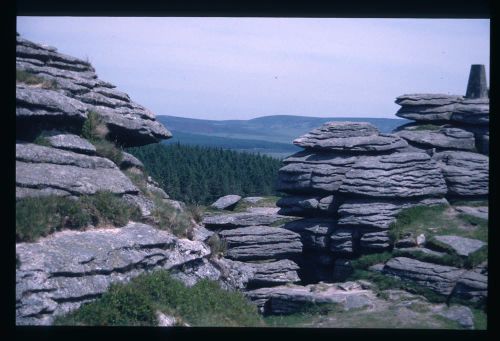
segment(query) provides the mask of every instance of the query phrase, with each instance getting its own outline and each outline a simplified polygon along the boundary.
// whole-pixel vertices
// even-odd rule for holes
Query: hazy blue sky
[[[485,64],[489,73],[489,20],[425,19],[326,19],[304,18],[179,18],[37,17],[18,17],[17,30],[24,38],[57,47],[59,52],[90,60],[101,79],[112,82],[138,102],[159,114],[210,119],[245,119],[268,115],[285,114],[312,116],[393,117],[399,106],[393,103],[396,96],[406,93],[432,93],[465,94],[470,64]]]

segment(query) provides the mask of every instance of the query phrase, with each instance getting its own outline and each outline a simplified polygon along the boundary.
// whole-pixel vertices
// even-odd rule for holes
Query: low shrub
[[[169,230],[175,235],[179,237],[184,238],[188,237],[189,231],[193,227],[192,219],[189,213],[185,211],[177,209],[162,199],[155,197],[153,200],[156,208],[152,211],[152,215],[157,223],[157,224],[160,229]]]
[[[19,242],[23,241],[32,242],[42,237],[65,228],[74,229],[81,229],[91,224],[96,226],[110,224],[117,226],[123,226],[131,219],[138,219],[140,213],[137,208],[129,205],[119,197],[109,192],[99,192],[91,196],[83,196],[77,199],[71,199],[55,196],[35,197],[22,199],[16,202],[16,240]]]
[[[123,159],[123,151],[112,142],[105,140],[95,140],[91,142],[95,146],[97,155],[104,157],[112,161],[117,165],[119,165]]]
[[[188,204],[187,206],[187,210],[193,219],[196,223],[201,223],[202,219],[203,221],[204,211],[204,207],[200,205],[196,204]]]
[[[143,274],[133,279],[128,284],[115,284],[111,286],[109,291],[95,301],[84,305],[67,315],[58,317],[55,321],[55,325],[68,325],[119,326],[127,325],[152,326],[156,325],[155,311],[161,311],[187,323],[192,326],[262,326],[263,324],[255,306],[249,302],[241,293],[222,290],[216,282],[203,279],[191,287],[186,287],[179,281],[173,278],[165,270],[158,270],[148,274]]]
[[[227,251],[227,244],[225,240],[221,239],[217,233],[215,233],[209,237],[206,242],[209,246],[211,250],[211,257],[224,256]]]

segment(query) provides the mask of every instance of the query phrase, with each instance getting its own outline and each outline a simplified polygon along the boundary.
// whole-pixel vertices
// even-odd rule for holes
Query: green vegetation
[[[389,252],[384,252],[382,253],[378,253],[363,255],[356,259],[352,261],[351,260],[351,265],[354,269],[358,269],[365,270],[369,267],[376,264],[380,263],[384,263],[388,260],[394,256]]]
[[[300,327],[306,324],[318,319],[318,317],[325,316],[329,314],[334,314],[339,313],[343,310],[340,305],[333,303],[326,303],[322,304],[316,303],[305,303],[300,306],[300,311],[292,314],[282,315],[269,315],[263,318],[266,323],[269,327]]]
[[[252,207],[276,207],[276,202],[281,198],[277,196],[263,196],[263,199],[254,204],[255,203],[252,203],[241,200],[237,203],[233,210],[233,212],[243,212]]]
[[[450,206],[442,205],[429,207],[423,206],[418,206],[402,210],[396,217],[396,222],[391,225],[390,234],[392,240],[397,240],[407,233],[411,233],[416,236],[422,233],[429,239],[433,236],[438,235],[454,235],[481,240],[487,242],[488,228],[487,220],[464,214],[455,215]]]
[[[487,328],[487,315],[483,310],[475,308],[471,308],[471,309],[473,313],[474,326],[476,330],[486,330]]]
[[[186,238],[191,234],[193,226],[192,217],[188,211],[184,210],[179,210],[166,201],[156,196],[152,198],[155,205],[152,215],[156,223],[160,229],[168,230],[178,237]]]
[[[146,170],[172,198],[189,203],[210,204],[221,196],[229,194],[236,194],[244,196],[271,195],[275,194],[274,187],[278,169],[282,166],[280,161],[266,156],[241,153],[212,148],[175,144],[167,146],[160,144],[152,144],[140,147],[126,149],[143,162]]]
[[[53,80],[48,80],[36,75],[26,71],[22,70],[16,69],[16,82],[19,82],[31,85],[39,85],[44,89],[57,89],[58,87],[57,81]]]
[[[93,144],[96,148],[96,154],[109,159],[119,166],[123,158],[123,154],[121,148],[117,144],[106,139],[109,132],[105,123],[99,113],[93,111],[89,111],[86,119],[82,127],[81,136]]]
[[[181,282],[173,278],[165,270],[159,270],[148,274],[143,274],[135,278],[126,284],[115,284],[100,298],[79,308],[65,316],[59,317],[55,320],[56,325],[124,326],[153,326],[157,324],[155,313],[159,311],[176,318],[179,324],[186,323],[192,326],[265,326],[255,307],[241,293],[226,291],[220,288],[216,281],[202,280],[191,287],[187,287]]]
[[[227,244],[225,240],[221,239],[217,233],[215,233],[209,237],[206,243],[210,246],[211,252],[211,257],[213,257],[224,256],[227,250]]]
[[[440,127],[442,126],[430,124],[421,124],[423,125],[418,125],[411,129],[411,130],[420,131],[425,130],[436,131],[442,128]]]
[[[62,229],[81,229],[91,224],[95,226],[103,226],[109,224],[116,226],[123,226],[131,219],[139,219],[139,214],[138,209],[131,207],[120,198],[109,192],[100,192],[90,196],[83,196],[78,199],[70,199],[56,196],[34,197],[22,199],[16,202],[16,242],[26,241],[31,242],[35,241],[39,238]]]
[[[46,135],[43,132],[37,136],[33,142],[35,144],[37,144],[43,146],[51,146],[51,145]]]

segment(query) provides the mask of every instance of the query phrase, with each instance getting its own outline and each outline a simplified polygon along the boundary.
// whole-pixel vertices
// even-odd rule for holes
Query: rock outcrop
[[[55,50],[29,41],[18,36],[16,50],[16,70],[38,77],[43,81],[41,89],[39,85],[18,84],[23,81],[16,83],[16,115],[17,137],[33,138],[47,126],[67,130],[78,133],[90,110],[99,113],[109,129],[110,139],[119,141],[124,146],[134,146],[156,142],[171,136],[170,132],[161,124],[155,120],[155,115],[147,109],[131,100],[128,95],[116,89],[114,85],[99,79],[93,67],[88,62],[59,53]]]
[[[213,203],[212,203],[211,207],[218,209],[224,209],[229,210],[233,209],[236,204],[240,201],[242,197],[238,195],[228,195],[221,197],[218,199]]]
[[[82,304],[98,297],[104,293],[112,283],[127,281],[143,272],[158,269],[173,269],[208,255],[210,251],[206,245],[200,242],[177,238],[168,232],[159,230],[151,226],[138,223],[129,223],[126,227],[109,229],[97,229],[83,232],[73,231],[58,232],[35,243],[20,243],[15,246],[20,265],[16,272],[16,321],[18,325],[30,324],[43,325],[50,324],[55,316],[65,313],[78,307]]]

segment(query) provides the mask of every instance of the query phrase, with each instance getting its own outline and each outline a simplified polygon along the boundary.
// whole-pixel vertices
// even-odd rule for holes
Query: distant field
[[[220,121],[196,119],[162,115],[158,115],[157,119],[173,133],[173,138],[163,142],[167,144],[178,143],[193,145],[201,145],[252,153],[259,153],[279,158],[285,157],[301,149],[293,145],[291,141],[328,121],[344,121],[367,122],[371,123],[384,133],[389,133],[399,126],[408,123],[408,120],[400,119],[376,118],[324,118],[286,115],[265,116],[249,120],[224,120]]]

